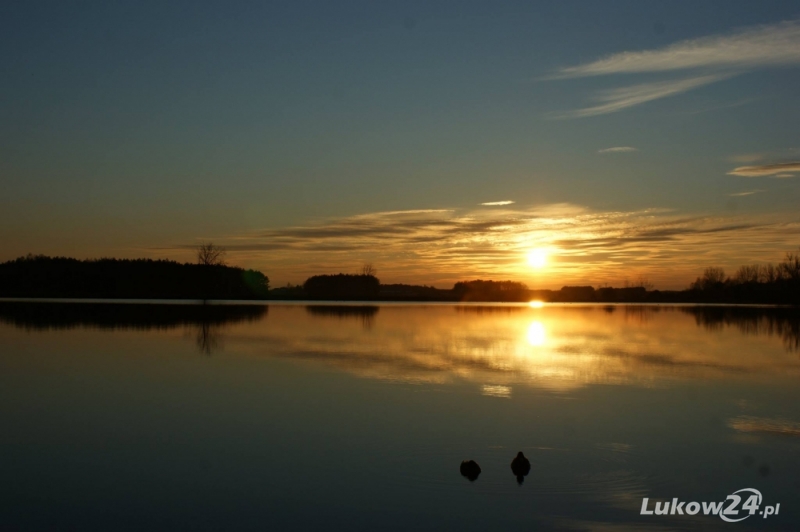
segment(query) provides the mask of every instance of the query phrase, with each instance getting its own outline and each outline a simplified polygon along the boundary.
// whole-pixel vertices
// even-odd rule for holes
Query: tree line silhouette
[[[380,281],[376,276],[370,273],[354,274],[345,274],[341,273],[334,275],[318,275],[308,278],[303,285],[303,290],[308,299],[323,300],[377,300],[380,293]]]
[[[269,296],[269,280],[263,273],[222,264],[184,264],[168,260],[134,259],[114,259],[80,260],[72,258],[30,255],[0,264],[0,297],[53,298],[151,299],[263,299]]]
[[[790,253],[778,264],[741,266],[733,276],[727,276],[722,268],[709,267],[685,290],[657,290],[645,279],[617,288],[609,286],[565,286],[558,290],[531,290],[523,283],[512,281],[477,280],[456,282],[451,290],[431,286],[400,284],[381,284],[372,265],[367,264],[356,274],[313,275],[301,285],[288,285],[270,290],[268,277],[261,272],[225,265],[225,251],[211,244],[204,244],[197,249],[197,264],[183,264],[170,260],[118,259],[80,260],[62,257],[28,256],[0,264],[0,297],[136,299],[246,299],[360,301],[522,302],[537,300],[546,302],[717,303],[800,304],[800,253]]]
[[[709,267],[691,284],[690,289],[697,301],[709,302],[756,303],[779,304],[800,304],[800,252],[798,253],[787,253],[784,260],[776,265],[770,263],[765,265],[745,265],[740,267],[733,276],[727,276],[721,267]]]

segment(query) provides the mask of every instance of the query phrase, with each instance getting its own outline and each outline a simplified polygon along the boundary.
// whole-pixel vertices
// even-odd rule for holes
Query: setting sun
[[[527,257],[529,265],[535,268],[541,268],[545,266],[547,262],[547,258],[548,254],[546,250],[541,248],[532,250],[528,253]]]

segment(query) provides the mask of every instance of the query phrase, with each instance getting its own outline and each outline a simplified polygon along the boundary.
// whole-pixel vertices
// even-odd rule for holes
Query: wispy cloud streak
[[[713,74],[685,79],[646,83],[599,92],[594,100],[604,103],[598,105],[557,114],[555,118],[565,119],[570,118],[578,118],[608,114],[651,101],[678,94],[731,77],[731,74]]]
[[[734,197],[742,197],[752,195],[759,193],[764,192],[764,190],[754,190],[750,191],[747,191],[729,194],[729,196]]]
[[[480,204],[480,205],[485,206],[502,206],[509,205],[515,203],[514,201],[508,200],[503,200],[505,201],[485,202]]]
[[[614,147],[597,150],[599,154],[616,153],[621,153],[634,152],[639,150],[635,147],[625,146],[618,147]]]
[[[750,166],[744,166],[738,167],[728,173],[728,175],[732,175],[748,177],[763,177],[767,176],[784,177],[791,177],[794,172],[800,172],[800,161],[773,164]]]
[[[750,69],[800,64],[800,22],[788,21],[777,24],[749,28],[730,34],[681,41],[662,49],[619,53],[585,64],[561,69],[553,78],[571,78],[626,73],[659,72],[703,68]]]
[[[556,118],[581,118],[611,113],[658,99],[675,95],[756,69],[793,66],[800,64],[800,21],[795,20],[743,29],[732,33],[681,41],[660,49],[617,53],[585,64],[563,68],[545,79],[556,80],[618,74],[633,74],[693,71],[698,74],[688,78],[634,85],[599,93],[595,99],[603,103],[599,105],[553,115]]]

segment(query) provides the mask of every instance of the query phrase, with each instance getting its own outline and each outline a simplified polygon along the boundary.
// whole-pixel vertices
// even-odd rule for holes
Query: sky
[[[366,2],[193,2],[3,2],[0,6],[0,262],[29,253],[80,257],[148,257],[192,261],[194,247],[207,240],[226,248],[229,263],[263,271],[275,286],[301,282],[311,274],[353,272],[372,262],[381,281],[450,286],[457,281],[477,278],[521,280],[533,288],[557,288],[565,284],[616,285],[646,279],[658,288],[684,288],[708,266],[722,266],[731,274],[741,264],[777,262],[800,247],[800,103],[800,3],[771,1],[673,2]],[[544,267],[532,267],[530,252],[545,256]]]

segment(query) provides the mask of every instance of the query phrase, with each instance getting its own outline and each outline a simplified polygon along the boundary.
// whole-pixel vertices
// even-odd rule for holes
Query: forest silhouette
[[[112,299],[194,299],[198,300],[217,299],[242,300],[267,298],[269,294],[269,280],[263,273],[222,264],[183,264],[170,260],[122,259],[78,260],[72,258],[37,256],[31,255],[0,264],[0,297],[13,298],[89,298]]]
[[[71,258],[30,255],[0,264],[0,298],[182,299],[205,300],[429,301],[456,302],[526,302],[536,300],[544,302],[631,303],[716,303],[739,304],[800,304],[800,253],[790,253],[778,264],[741,266],[733,276],[727,276],[722,268],[708,267],[686,290],[656,290],[646,279],[621,287],[601,286],[564,286],[558,290],[531,290],[523,283],[514,281],[476,280],[458,282],[450,289],[404,284],[381,284],[372,265],[365,265],[358,274],[312,275],[301,285],[291,285],[270,289],[268,277],[260,271],[225,265],[223,250],[208,243],[199,248],[197,265],[166,260],[132,259],[79,260]]]

